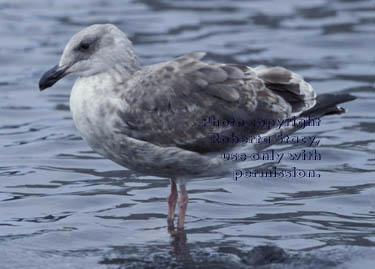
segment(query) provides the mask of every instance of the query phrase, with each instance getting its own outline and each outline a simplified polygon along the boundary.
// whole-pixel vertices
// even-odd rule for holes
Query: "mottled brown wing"
[[[127,83],[121,95],[127,106],[119,114],[121,121],[118,125],[119,131],[131,137],[163,146],[175,146],[199,152],[217,151],[233,145],[212,143],[212,133],[230,134],[234,132],[252,135],[268,131],[261,128],[239,129],[233,126],[221,127],[210,125],[202,126],[204,117],[214,116],[218,120],[230,120],[234,118],[248,120],[260,118],[273,119],[284,119],[291,115],[291,105],[286,102],[282,96],[265,87],[264,81],[258,78],[256,72],[247,66],[206,63],[200,60],[205,53],[194,53],[163,63],[147,67],[137,72]]]

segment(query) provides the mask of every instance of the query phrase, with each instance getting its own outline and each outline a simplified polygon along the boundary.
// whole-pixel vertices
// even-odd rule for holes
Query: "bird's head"
[[[54,85],[60,79],[69,74],[74,74],[80,76],[91,76],[113,68],[116,64],[120,64],[130,72],[135,70],[138,65],[136,57],[133,51],[131,42],[122,31],[112,24],[96,24],[88,27],[75,34],[71,39],[66,46],[58,64],[43,74],[39,82],[39,87],[41,91]]]

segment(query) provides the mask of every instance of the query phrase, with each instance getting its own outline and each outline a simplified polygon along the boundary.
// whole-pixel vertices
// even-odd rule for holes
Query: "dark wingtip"
[[[342,103],[355,100],[356,98],[357,100],[357,97],[353,95],[349,94],[335,94],[335,96],[336,96],[341,100],[341,104]]]
[[[301,116],[320,116],[325,115],[342,114],[346,112],[347,110],[337,105],[347,102],[355,100],[357,97],[350,94],[343,93],[345,94],[322,94],[317,96],[316,101],[316,105],[310,109],[302,113]]]

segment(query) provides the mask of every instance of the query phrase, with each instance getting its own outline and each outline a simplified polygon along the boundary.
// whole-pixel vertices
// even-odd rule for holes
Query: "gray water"
[[[360,0],[268,1],[162,1],[95,1],[1,0],[0,8],[0,268],[238,268],[258,265],[262,268],[370,268],[374,264],[375,246],[375,97],[374,85],[375,1]],[[143,64],[152,64],[194,51],[208,51],[207,60],[250,65],[282,65],[303,75],[319,93],[350,93],[358,97],[355,101],[344,104],[349,113],[322,119],[321,126],[303,129],[298,135],[319,135],[322,161],[286,162],[280,164],[285,168],[296,166],[319,171],[322,177],[311,179],[242,179],[235,181],[228,177],[207,181],[195,181],[188,184],[190,200],[184,233],[172,237],[167,230],[167,198],[170,182],[166,179],[135,174],[95,154],[80,137],[75,129],[69,109],[69,95],[74,78],[67,78],[40,94],[37,84],[42,73],[56,64],[65,45],[73,34],[89,24],[112,22],[129,35]],[[263,248],[252,248],[266,245],[271,246],[268,252]],[[287,151],[294,146],[283,145]]]

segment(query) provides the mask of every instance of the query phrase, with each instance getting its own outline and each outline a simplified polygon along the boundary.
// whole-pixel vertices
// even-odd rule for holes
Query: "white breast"
[[[109,157],[108,154],[112,149],[115,146],[111,140],[113,131],[111,127],[112,119],[117,116],[108,108],[120,105],[121,100],[117,97],[113,95],[111,81],[109,75],[105,74],[101,74],[95,76],[78,78],[73,87],[70,98],[70,107],[76,127],[81,135],[93,149],[104,156]]]

